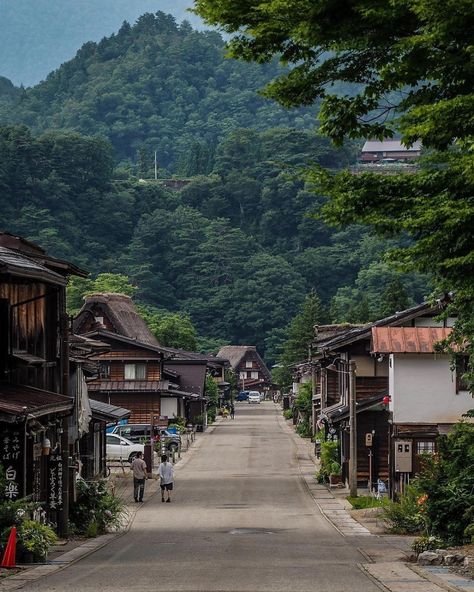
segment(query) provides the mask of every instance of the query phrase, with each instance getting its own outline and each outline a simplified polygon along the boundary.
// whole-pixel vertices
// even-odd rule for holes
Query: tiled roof
[[[131,414],[130,410],[115,406],[110,404],[95,400],[89,399],[92,415],[100,419],[104,419],[107,421],[117,421],[121,419],[128,418]]]
[[[452,330],[451,328],[424,327],[372,327],[372,334],[373,345],[372,349],[374,353],[435,353],[435,344],[449,336]]]
[[[30,258],[18,252],[8,248],[0,246],[0,274],[6,274],[18,277],[26,277],[58,285],[66,285],[65,278]]]
[[[0,382],[0,416],[4,414],[10,416],[22,417],[32,413],[36,417],[50,413],[65,411],[72,409],[73,403],[73,398],[55,393],[31,387]]]

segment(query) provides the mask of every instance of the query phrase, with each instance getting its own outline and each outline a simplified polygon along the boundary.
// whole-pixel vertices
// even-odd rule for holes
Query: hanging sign
[[[63,465],[61,452],[59,447],[57,446],[49,458],[48,477],[48,503],[51,510],[61,510],[63,503],[62,495],[63,491]]]
[[[21,436],[20,431],[15,429],[7,430],[2,431],[0,438],[1,448],[0,458],[4,469],[5,479],[3,494],[6,499],[10,501],[14,501],[20,498],[22,494],[22,461]]]

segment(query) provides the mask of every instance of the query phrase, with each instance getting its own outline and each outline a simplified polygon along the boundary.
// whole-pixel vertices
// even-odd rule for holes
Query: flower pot
[[[334,486],[335,487],[340,486],[342,483],[342,477],[339,475],[330,475],[329,480],[330,486]]]

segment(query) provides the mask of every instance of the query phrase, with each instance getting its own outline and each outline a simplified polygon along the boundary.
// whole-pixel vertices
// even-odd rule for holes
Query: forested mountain
[[[218,32],[195,32],[188,23],[177,25],[172,16],[160,13],[142,15],[134,26],[124,24],[117,34],[96,43],[86,43],[74,58],[49,75],[46,81],[24,92],[16,106],[2,115],[3,122],[22,122],[37,130],[70,129],[91,135],[99,134],[110,139],[119,161],[136,161],[141,154],[146,161],[156,151],[163,176],[176,171],[179,162],[192,144],[200,144],[205,152],[212,155],[218,142],[230,131],[239,127],[250,127],[259,130],[280,126],[290,126],[305,130],[315,125],[314,111],[307,109],[288,111],[260,97],[256,92],[280,71],[278,64],[251,65],[224,58],[224,43]],[[209,166],[204,162],[201,172],[209,172]]]
[[[316,115],[308,110],[286,111],[256,94],[279,70],[278,64],[247,64],[225,59],[222,38],[215,32],[196,32],[186,23],[179,26],[169,14],[144,14],[133,27],[125,23],[118,33],[98,43],[85,43],[75,58],[48,76],[47,80],[32,89],[15,88],[8,79],[0,78],[0,120],[19,124],[0,127],[0,201],[3,229],[30,238],[57,256],[67,258],[96,274],[124,274],[136,288],[135,295],[154,325],[176,327],[176,312],[189,315],[203,343],[255,343],[270,361],[275,360],[279,346],[289,338],[284,330],[310,292],[320,294],[322,321],[366,321],[420,301],[428,289],[426,277],[397,273],[382,260],[392,242],[374,238],[364,227],[356,226],[341,231],[328,227],[314,215],[326,200],[302,179],[301,171],[309,162],[333,169],[341,169],[354,162],[359,147],[350,143],[340,150],[318,133]],[[153,181],[153,151],[157,150],[161,178],[174,174],[181,190],[168,191],[166,182]],[[184,336],[195,335],[189,322],[184,327]],[[76,304],[80,303],[80,286],[74,286]]]
[[[171,14],[180,21],[184,19],[190,20],[194,26],[201,26],[201,19],[185,10],[194,4],[191,0],[0,0],[0,76],[5,76],[20,85],[30,86],[36,84],[64,62],[72,58],[83,43],[90,41],[97,41],[119,29],[124,20],[132,23],[143,13],[161,10]]]
[[[37,137],[24,127],[2,128],[0,135],[0,204],[4,229],[25,236],[59,256],[66,257],[93,272],[125,273],[137,287],[137,298],[162,310],[188,312],[200,335],[226,342],[257,344],[271,361],[284,334],[277,332],[287,325],[310,290],[318,291],[326,308],[326,320],[363,321],[408,305],[422,298],[427,281],[414,275],[398,275],[381,260],[389,242],[376,239],[360,226],[338,233],[310,215],[325,198],[316,196],[297,175],[298,167],[310,159],[330,167],[343,166],[353,158],[350,150],[335,150],[326,139],[314,133],[281,128],[267,131],[235,130],[217,145],[212,174],[194,177],[180,192],[169,192],[157,182],[114,181],[112,148],[102,139],[81,136],[73,132],[49,132]],[[286,160],[293,168],[282,166]]]

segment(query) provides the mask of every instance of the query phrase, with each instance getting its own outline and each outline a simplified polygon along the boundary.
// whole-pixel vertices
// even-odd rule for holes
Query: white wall
[[[166,397],[161,397],[161,402],[160,415],[165,416],[169,418],[173,418],[173,416],[178,416],[178,402],[177,398],[173,397],[170,398]]]
[[[474,401],[470,393],[463,391],[456,394],[456,375],[450,368],[450,356],[441,354],[392,354],[390,358],[389,381],[389,391],[391,398],[389,409],[393,412],[393,422],[398,423],[453,423],[459,421],[463,413],[474,407]]]

